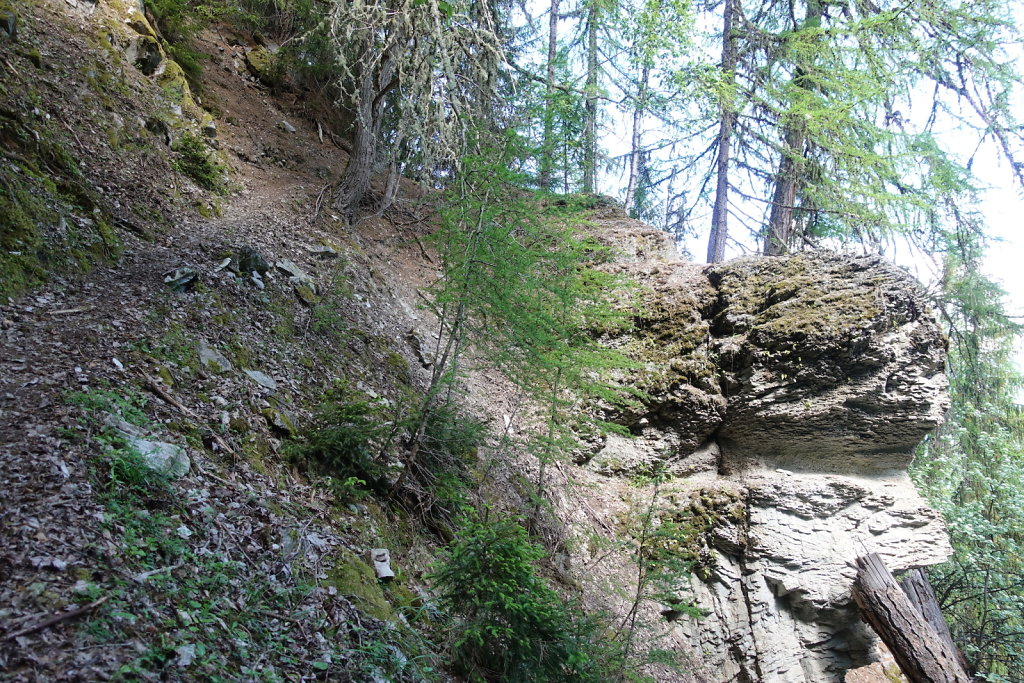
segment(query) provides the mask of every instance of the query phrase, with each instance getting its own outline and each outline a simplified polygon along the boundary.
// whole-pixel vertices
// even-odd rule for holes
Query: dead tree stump
[[[856,560],[859,571],[853,587],[853,596],[865,619],[888,647],[903,672],[911,683],[970,683],[971,679],[961,664],[958,651],[939,636],[924,615],[916,609],[877,554],[871,553]]]

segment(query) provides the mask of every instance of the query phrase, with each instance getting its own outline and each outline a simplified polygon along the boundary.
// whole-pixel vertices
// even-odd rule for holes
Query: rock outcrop
[[[586,466],[606,474],[632,474],[663,462],[681,488],[672,495],[681,517],[699,532],[688,550],[697,560],[695,576],[678,587],[678,603],[691,602],[707,615],[695,621],[666,608],[678,635],[701,658],[716,681],[814,682],[843,681],[846,672],[878,660],[877,639],[860,620],[850,595],[856,556],[877,551],[894,571],[943,562],[951,552],[941,518],[919,497],[905,472],[915,447],[946,409],[945,342],[912,277],[878,257],[815,253],[771,258],[746,258],[711,267],[674,262],[652,247],[656,261],[639,257],[632,239],[616,268],[640,282],[643,300],[633,333],[614,342],[643,364],[631,381],[648,396],[641,404],[604,415],[630,429],[635,438],[610,436],[583,458]]]

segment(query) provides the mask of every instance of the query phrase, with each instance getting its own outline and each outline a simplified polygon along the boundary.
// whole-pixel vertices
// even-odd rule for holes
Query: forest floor
[[[146,131],[155,110],[166,109],[166,87],[122,59],[116,30],[107,37],[95,12],[114,12],[120,5],[46,1],[19,9],[18,39],[0,41],[5,81],[0,90],[1,113],[67,148],[119,226],[120,248],[90,269],[51,271],[44,283],[0,305],[0,680],[407,680],[448,678],[436,650],[445,628],[431,621],[425,576],[443,540],[416,526],[409,515],[340,486],[325,487],[288,456],[288,439],[314,423],[320,403],[338,395],[371,397],[387,419],[398,419],[430,375],[429,358],[435,323],[422,291],[440,272],[427,240],[437,221],[422,191],[408,184],[390,211],[348,225],[332,211],[330,194],[348,159],[304,92],[270,90],[245,69],[251,39],[226,29],[204,32],[196,48],[205,55],[199,98],[216,120],[215,145],[230,170],[225,194],[203,190],[176,169],[167,131]],[[609,548],[636,491],[588,472],[565,473],[560,467],[548,477],[562,507],[584,528],[600,529]],[[131,434],[188,453],[188,473],[171,481],[151,478],[125,449]],[[515,413],[515,393],[493,372],[481,371],[468,377],[469,411],[498,420]],[[628,585],[633,579],[603,545],[578,571],[591,584]],[[372,547],[388,547],[400,580],[380,588],[364,558]],[[259,254],[270,267],[259,283],[222,265],[246,252]],[[532,475],[529,464],[485,483],[514,507],[516,482]],[[553,575],[576,591],[578,580],[554,567]],[[302,282],[313,283],[314,299],[300,292]],[[618,608],[628,608],[629,595],[614,595]],[[285,270],[301,270],[298,284]],[[18,156],[3,147],[12,167]]]
[[[389,532],[377,527],[382,512],[363,503],[344,508],[330,505],[331,495],[276,458],[291,424],[305,424],[338,377],[395,403],[402,398],[391,375],[426,373],[410,343],[430,335],[413,291],[432,275],[418,232],[426,227],[407,198],[387,219],[371,218],[352,230],[331,215],[329,184],[346,165],[346,153],[319,134],[317,125],[244,72],[244,48],[209,32],[198,47],[212,56],[204,65],[202,99],[218,110],[216,142],[231,165],[228,196],[207,193],[167,166],[171,152],[143,131],[128,152],[110,148],[108,131],[147,117],[146,99],[136,96],[155,87],[74,28],[89,25],[80,15],[44,3],[20,13],[19,42],[1,44],[11,88],[34,93],[36,111],[65,123],[67,144],[92,182],[117,207],[157,207],[160,218],[143,226],[145,237],[124,231],[120,256],[85,273],[66,273],[0,307],[0,500],[4,500],[0,536],[0,679],[98,681],[112,676],[206,678],[218,671],[260,680],[399,675],[400,653],[382,619],[368,625],[358,598],[332,587],[303,588],[303,578],[327,579],[337,568],[337,549],[368,550],[366,542],[385,543]],[[185,446],[192,462],[189,473],[168,487],[145,491],[143,511],[124,511],[133,472],[119,473],[105,413],[136,414],[147,438]],[[272,267],[261,288],[218,265],[245,246],[273,264],[288,258],[317,283],[320,301],[310,307],[297,297],[287,275]],[[73,54],[109,71],[129,94],[109,109],[92,106],[91,87],[65,58]],[[426,561],[396,551],[392,561],[410,577],[404,590],[413,595]],[[198,360],[201,343],[231,359],[232,370],[218,373]],[[197,278],[180,293],[164,282],[166,272],[187,267]],[[215,605],[219,580],[249,591],[229,605]],[[341,647],[327,633],[346,633]],[[263,611],[259,625],[245,618]]]

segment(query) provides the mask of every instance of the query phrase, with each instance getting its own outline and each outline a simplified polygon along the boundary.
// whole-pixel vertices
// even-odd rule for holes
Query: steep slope
[[[282,443],[309,419],[328,391],[396,404],[425,371],[414,349],[420,316],[409,284],[432,267],[421,255],[414,203],[409,199],[394,213],[412,227],[372,218],[353,231],[337,222],[322,201],[326,184],[345,166],[345,152],[318,136],[316,123],[283,106],[245,70],[245,48],[211,33],[202,47],[215,57],[205,68],[203,103],[219,113],[215,129],[173,63],[156,54],[162,68],[142,70],[135,54],[151,30],[133,3],[16,5],[17,38],[0,42],[6,68],[5,114],[28,132],[3,150],[7,165],[59,145],[72,159],[114,231],[110,253],[81,259],[95,264],[83,272],[51,257],[65,247],[55,234],[44,235],[27,283],[49,280],[3,306],[0,345],[0,494],[3,506],[0,600],[4,633],[0,662],[4,680],[103,680],[110,676],[195,678],[261,676],[269,680],[329,674],[336,679],[410,676],[416,640],[386,625],[401,622],[395,607],[415,601],[416,575],[428,562],[376,505],[334,506],[331,492],[308,483],[282,456]],[[187,474],[167,483],[140,467],[125,447],[144,441],[188,457]],[[199,159],[232,166],[222,194],[198,186],[182,163],[191,159],[179,142],[200,139]],[[411,578],[385,593],[374,582],[364,554],[372,544],[392,546],[394,565]],[[91,221],[93,210],[38,191],[57,224]],[[5,276],[4,291],[24,280]]]
[[[201,37],[207,61],[201,94],[193,91],[133,2],[51,3],[16,5],[17,37],[0,40],[8,80],[3,87],[5,180],[35,202],[37,235],[22,235],[2,291],[21,292],[0,308],[0,494],[4,502],[0,558],[0,675],[9,680],[100,680],[112,677],[184,680],[416,680],[449,677],[438,649],[445,626],[433,621],[425,573],[442,539],[416,516],[365,494],[354,470],[328,480],[287,446],[316,425],[321,401],[364,411],[362,424],[397,424],[428,378],[435,321],[420,305],[438,268],[422,238],[433,229],[429,203],[411,186],[392,210],[348,226],[331,213],[329,191],[347,157],[302,93],[273,94],[258,79],[265,48],[225,27]],[[949,553],[940,521],[915,495],[904,473],[911,448],[943,410],[942,343],[908,276],[874,259],[828,256],[742,261],[712,269],[681,263],[664,235],[601,206],[587,213],[588,231],[616,248],[615,268],[638,282],[634,332],[612,340],[642,364],[629,382],[648,396],[639,407],[601,414],[634,434],[605,437],[550,475],[556,515],[540,533],[553,549],[550,576],[623,624],[635,605],[644,625],[635,647],[673,650],[677,666],[648,662],[643,672],[661,681],[829,681],[880,656],[849,602],[850,560],[866,549],[881,552],[895,569],[939,562]],[[467,379],[470,407],[482,417],[528,430],[529,417],[516,417],[504,379],[481,369]],[[480,475],[495,505],[513,510],[527,505],[522,485],[536,474],[536,461],[521,453]],[[689,566],[695,575],[671,574],[658,588],[636,581],[646,533],[656,526],[680,532],[657,556]],[[388,547],[399,580],[378,585],[366,551]],[[153,452],[173,478],[154,477],[132,449]],[[56,256],[84,242],[97,246],[66,260]],[[656,485],[650,476],[662,463],[672,477]],[[700,620],[686,616],[688,604],[706,613]]]

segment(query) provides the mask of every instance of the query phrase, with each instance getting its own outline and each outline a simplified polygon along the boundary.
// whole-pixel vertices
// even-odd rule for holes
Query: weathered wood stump
[[[962,652],[954,643],[949,627],[944,618],[936,596],[923,570],[919,569],[912,569],[900,581],[900,585],[912,604],[925,618],[945,644],[955,653],[962,669],[973,675],[973,669]]]
[[[889,648],[902,671],[911,683],[970,683],[971,678],[962,665],[960,655],[956,648],[937,634],[929,619],[916,608],[877,554],[871,553],[856,560],[859,571],[853,587],[853,596],[865,619]]]

